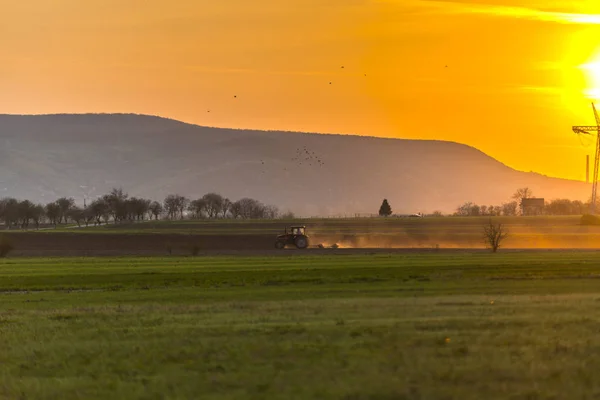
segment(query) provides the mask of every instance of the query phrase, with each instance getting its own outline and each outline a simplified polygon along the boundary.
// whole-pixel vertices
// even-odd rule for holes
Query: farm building
[[[545,202],[544,198],[525,198],[527,199],[522,199],[521,204],[521,210],[523,216],[527,216],[542,215],[544,210]]]

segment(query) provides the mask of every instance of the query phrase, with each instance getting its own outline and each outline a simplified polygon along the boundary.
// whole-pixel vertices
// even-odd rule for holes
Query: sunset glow
[[[158,0],[121,2],[93,0],[82,2],[73,0],[16,2],[3,0],[0,28],[0,86],[0,113],[131,112],[164,116],[202,125],[229,127],[344,133],[389,137],[449,140],[472,145],[512,167],[565,178],[584,179],[583,157],[591,152],[570,131],[571,125],[591,123],[590,100],[600,98],[600,56],[597,39],[600,35],[600,5],[590,1],[471,0],[441,1],[403,0],[295,0],[283,2],[274,0],[178,1],[175,5]]]

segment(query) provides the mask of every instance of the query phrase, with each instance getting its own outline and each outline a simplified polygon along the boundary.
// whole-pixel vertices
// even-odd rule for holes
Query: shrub
[[[3,258],[7,256],[14,248],[14,247],[10,239],[5,235],[0,235],[0,258]]]
[[[600,225],[600,217],[599,217],[595,215],[588,214],[586,214],[582,216],[580,221],[581,225]]]

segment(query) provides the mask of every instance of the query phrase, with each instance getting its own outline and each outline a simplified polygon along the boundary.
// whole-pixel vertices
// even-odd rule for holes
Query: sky
[[[17,114],[120,112],[158,115],[206,126],[353,134],[398,138],[447,140],[471,145],[515,169],[570,179],[585,179],[585,155],[594,153],[593,138],[575,136],[570,126],[594,124],[591,102],[600,97],[600,3],[596,0],[563,1],[521,0],[161,0],[0,0],[0,113]]]

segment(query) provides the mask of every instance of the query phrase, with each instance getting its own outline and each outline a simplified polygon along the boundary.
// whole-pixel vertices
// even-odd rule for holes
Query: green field
[[[427,254],[379,254],[289,257],[105,258],[8,259],[0,261],[0,398],[17,399],[143,399],[446,399],[531,399],[594,398],[600,396],[600,382],[597,378],[600,361],[600,252],[442,253]]]

